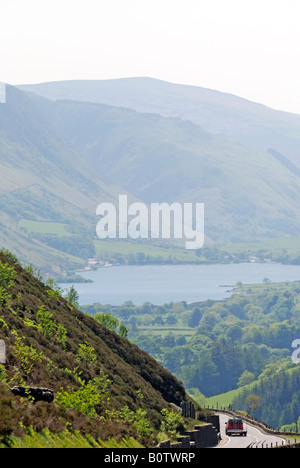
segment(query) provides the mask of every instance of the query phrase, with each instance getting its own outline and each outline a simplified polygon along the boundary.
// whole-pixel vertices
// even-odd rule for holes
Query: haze
[[[173,82],[195,85],[234,94],[270,107],[300,114],[300,95],[299,86],[300,68],[299,55],[300,31],[298,23],[300,15],[300,2],[296,0],[223,0],[68,0],[11,0],[1,5],[0,56],[1,60],[0,81],[12,84],[21,84],[76,79],[105,79],[140,76],[147,76]]]

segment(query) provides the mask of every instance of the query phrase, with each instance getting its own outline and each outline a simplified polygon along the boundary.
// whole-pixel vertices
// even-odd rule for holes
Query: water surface
[[[104,304],[121,305],[126,301],[131,300],[136,306],[148,301],[157,305],[172,302],[185,301],[189,303],[210,299],[219,300],[229,297],[229,289],[239,281],[245,284],[262,283],[265,277],[275,282],[300,280],[300,265],[261,264],[255,263],[241,263],[239,264],[195,265],[168,265],[126,266],[102,268],[95,271],[80,273],[84,278],[91,279],[94,283],[76,284],[75,287],[80,297],[79,301],[81,305],[91,304],[97,302]],[[62,288],[69,288],[71,284],[62,284]]]

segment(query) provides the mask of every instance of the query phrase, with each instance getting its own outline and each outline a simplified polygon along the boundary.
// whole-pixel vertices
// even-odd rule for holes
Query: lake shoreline
[[[167,262],[163,263],[133,264],[111,264],[100,266],[95,267],[97,268],[89,268],[91,269],[86,268],[74,271],[78,275],[83,273],[111,268],[130,267],[136,267],[159,266],[175,266],[173,267],[179,266],[183,266],[198,265],[202,266],[209,265],[217,265],[250,264],[254,263],[259,264],[269,264],[290,265],[294,264],[288,264],[277,262],[270,262],[272,261],[261,262],[237,261],[239,262],[190,262],[184,263],[180,262],[176,263],[171,263]],[[67,283],[71,283],[73,280],[67,280],[71,277],[66,276],[66,281],[61,281],[61,276],[57,283],[60,284]],[[92,281],[87,281],[82,278],[82,281],[75,281],[75,283],[80,284],[84,284]],[[223,287],[231,287],[231,285],[227,286],[226,285]]]
[[[98,302],[103,304],[120,305],[127,301],[131,301],[138,306],[146,302],[160,305],[166,303],[184,301],[188,303],[202,302],[209,299],[214,300],[223,300],[229,297],[238,282],[244,285],[261,284],[267,281],[271,283],[296,281],[300,279],[300,265],[285,265],[274,263],[236,263],[232,264],[186,265],[122,265],[122,268],[102,268],[81,273],[85,280],[93,281],[75,285],[80,298],[80,306]],[[71,283],[65,283],[66,288]]]

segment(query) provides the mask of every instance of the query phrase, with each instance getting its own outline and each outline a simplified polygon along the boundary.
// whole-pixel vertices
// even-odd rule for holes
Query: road
[[[255,427],[247,424],[247,437],[239,437],[235,436],[229,437],[225,435],[225,423],[229,418],[227,415],[219,413],[220,421],[222,441],[217,448],[247,448],[251,445],[255,448],[268,448],[275,447],[277,443],[277,445],[282,445],[285,440],[277,436],[269,435],[263,433]]]

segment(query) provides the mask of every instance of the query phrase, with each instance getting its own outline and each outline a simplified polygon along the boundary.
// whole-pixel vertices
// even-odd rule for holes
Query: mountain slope
[[[63,270],[62,265],[76,269],[79,262],[94,256],[94,246],[96,219],[95,208],[102,201],[116,201],[120,193],[128,193],[145,203],[160,202],[205,202],[205,236],[219,243],[254,241],[284,236],[297,236],[299,231],[300,213],[299,171],[294,161],[275,150],[260,151],[249,148],[228,137],[210,133],[190,121],[100,104],[74,101],[52,101],[8,86],[7,103],[0,108],[0,121],[1,207],[3,228],[0,240],[3,246],[9,236],[12,244],[16,243],[22,261],[29,259],[24,245],[31,245],[36,257],[45,249],[41,263],[44,271],[51,263],[55,272]],[[71,234],[57,240],[53,235],[43,233],[43,225],[37,234],[19,228],[32,220],[41,222],[60,223],[62,230],[68,229]],[[150,81],[159,91],[162,104],[168,95],[168,85]],[[135,82],[139,93],[146,93],[144,80]],[[116,96],[123,81],[114,83]],[[127,84],[132,86],[130,79]]]
[[[297,431],[296,425],[299,424],[299,415],[300,395],[299,391],[300,373],[299,367],[278,372],[278,371],[268,376],[268,378],[262,379],[252,384],[251,389],[245,389],[232,401],[233,407],[243,410],[249,410],[249,404],[247,399],[252,395],[256,395],[259,400],[259,406],[251,411],[251,415],[267,423],[269,426],[279,428],[286,425],[293,425]]]
[[[142,410],[146,412],[151,427],[158,429],[161,419],[160,411],[171,403],[178,405],[187,398],[183,387],[174,377],[145,353],[125,339],[103,327],[92,318],[85,315],[73,307],[54,291],[42,284],[9,258],[0,253],[0,280],[1,284],[0,327],[0,337],[6,344],[7,363],[0,367],[0,434],[4,434],[6,430],[18,434],[21,430],[18,422],[38,428],[49,427],[53,430],[63,430],[66,422],[83,433],[90,431],[94,434],[103,434],[103,437],[135,434],[134,425],[120,417],[116,419],[115,411],[120,411],[126,406],[132,411]],[[21,385],[25,386],[51,388],[57,398],[63,391],[69,399],[59,399],[53,404],[38,403],[33,407],[23,403],[8,403],[14,399],[6,386]],[[91,385],[102,377],[101,391],[104,396],[106,386],[108,386],[110,402],[105,398],[85,406],[88,401],[87,385]],[[81,407],[73,407],[71,397],[77,391],[77,399],[84,390]],[[99,420],[97,414],[103,416],[104,421]],[[92,390],[94,397],[97,392],[96,387]],[[13,419],[14,426],[10,427]]]
[[[96,173],[75,149],[71,148],[58,134],[49,120],[45,120],[32,99],[23,92],[7,85],[7,103],[0,106],[0,202],[1,214],[0,221],[3,227],[0,231],[0,244],[13,249],[24,262],[29,263],[37,260],[36,265],[44,271],[64,271],[68,268],[77,268],[83,261],[82,256],[71,249],[63,251],[54,247],[55,239],[49,245],[43,237],[38,239],[19,227],[19,222],[23,220],[64,223],[77,232],[81,230],[84,234],[83,239],[87,238],[91,241],[95,236],[95,209],[100,202],[114,200],[118,191],[113,184],[106,184],[100,171]]]
[[[135,111],[98,104],[69,101],[50,102],[45,100],[38,103],[44,116],[49,118],[63,139],[73,148],[78,150],[90,165],[130,193],[149,204],[153,202],[204,202],[206,209],[206,236],[218,242],[255,240],[290,235],[297,235],[300,221],[299,204],[299,174],[293,170],[292,163],[287,164],[284,158],[280,158],[276,152],[261,152],[252,150],[224,136],[210,134],[191,122],[173,118],[165,118],[155,114],[143,114]]]
[[[81,81],[73,81],[55,82],[21,86],[22,89],[27,90],[51,99],[69,99],[79,101],[87,101],[132,108],[140,112],[152,112],[167,117],[177,117],[184,120],[190,120],[204,128],[208,132],[221,134],[231,137],[241,144],[260,151],[267,151],[270,147],[282,154],[296,165],[300,167],[300,116],[272,109],[236,96],[204,88],[171,83],[149,78],[126,78],[128,79]]]

